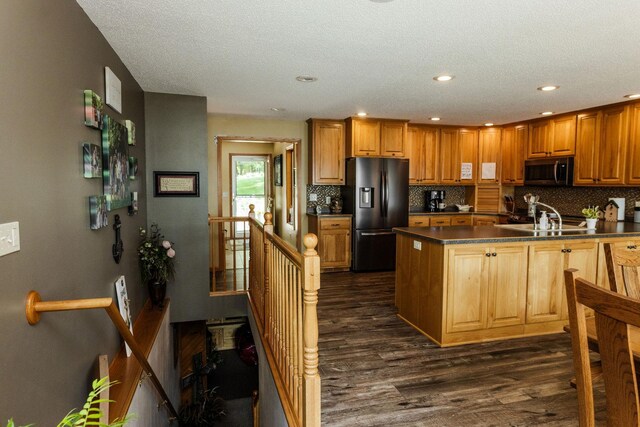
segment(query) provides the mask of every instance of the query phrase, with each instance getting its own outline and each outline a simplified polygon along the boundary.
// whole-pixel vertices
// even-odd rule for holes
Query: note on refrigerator
[[[490,163],[482,163],[482,166],[481,179],[495,179],[496,177],[496,165],[495,161]]]
[[[473,179],[473,175],[472,168],[473,168],[472,163],[461,163],[460,179]]]

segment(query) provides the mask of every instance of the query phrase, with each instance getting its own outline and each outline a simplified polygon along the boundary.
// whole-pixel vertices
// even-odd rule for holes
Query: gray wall
[[[114,281],[121,275],[125,275],[135,317],[147,296],[140,284],[135,248],[138,241],[138,227],[146,224],[144,172],[131,186],[140,193],[140,214],[130,218],[125,208],[109,214],[110,225],[116,212],[122,217],[125,254],[118,266],[110,256],[114,233],[111,227],[93,231],[89,229],[88,196],[102,194],[102,179],[83,179],[81,142],[100,144],[100,131],[84,126],[83,89],[92,89],[104,98],[104,67],[109,65],[122,82],[123,114],[115,114],[108,106],[105,111],[117,120],[131,119],[136,123],[138,144],[130,153],[139,158],[140,170],[145,171],[144,93],[111,48],[74,0],[1,0],[0,5],[0,191],[0,223],[20,221],[21,251],[0,258],[1,285],[0,351],[0,423],[13,416],[19,424],[55,425],[72,407],[80,407],[87,394],[92,367],[98,354],[105,353],[112,357],[119,349],[120,338],[104,311],[53,313],[44,314],[39,325],[29,326],[25,320],[24,307],[26,293],[33,288],[46,300],[115,296]]]
[[[145,108],[147,136],[147,172],[148,222],[157,222],[168,239],[175,243],[176,254],[176,279],[168,286],[168,293],[172,300],[171,311],[172,321],[177,322],[207,319],[217,317],[246,315],[246,295],[209,298],[208,187],[217,183],[208,181],[208,155],[206,98],[202,97],[154,93],[146,92],[145,97]],[[153,171],[183,171],[200,172],[200,197],[153,197]]]

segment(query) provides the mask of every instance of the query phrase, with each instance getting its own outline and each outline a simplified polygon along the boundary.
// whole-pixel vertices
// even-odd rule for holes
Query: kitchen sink
[[[585,232],[587,231],[586,227],[582,227],[574,225],[563,224],[562,229],[544,230],[540,230],[534,229],[534,224],[530,223],[525,224],[508,224],[494,225],[497,227],[501,227],[518,231],[534,233],[564,232]]]

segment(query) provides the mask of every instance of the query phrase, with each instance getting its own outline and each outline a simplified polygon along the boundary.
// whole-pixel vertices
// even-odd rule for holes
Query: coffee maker
[[[425,191],[425,210],[428,212],[440,212],[445,210],[439,207],[439,205],[444,203],[445,195],[445,190],[435,190],[431,191]]]

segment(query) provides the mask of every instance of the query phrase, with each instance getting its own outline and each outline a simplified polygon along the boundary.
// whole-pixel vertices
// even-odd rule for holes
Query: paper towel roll
[[[613,200],[618,206],[618,221],[624,221],[625,217],[625,198],[610,198],[607,200]]]

